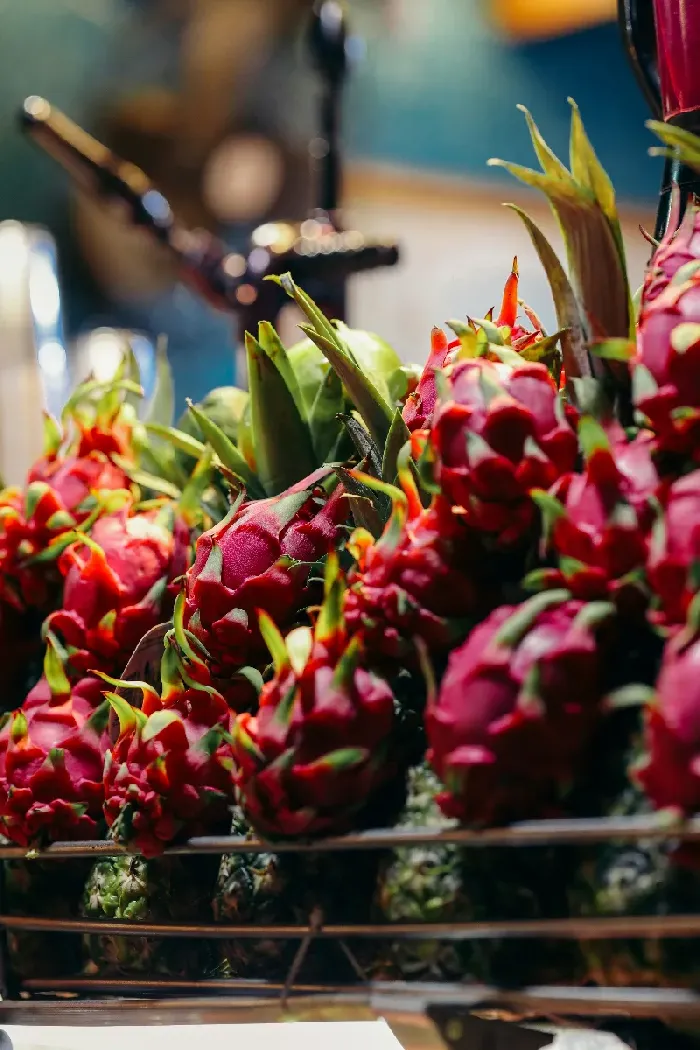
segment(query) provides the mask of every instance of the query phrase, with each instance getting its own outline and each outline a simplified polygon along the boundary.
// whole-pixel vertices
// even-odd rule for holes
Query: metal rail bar
[[[583,988],[567,986],[540,986],[514,990],[507,990],[475,984],[446,984],[377,982],[366,985],[298,985],[293,992],[295,996],[305,997],[309,1006],[348,1007],[366,1006],[379,1013],[421,1014],[433,1003],[445,1003],[485,1013],[497,1013],[504,1019],[522,1020],[540,1017],[591,1017],[662,1018],[669,1022],[700,1023],[700,993],[691,990],[647,988]],[[26,981],[22,986],[23,992],[36,994],[57,993],[79,995],[120,994],[122,1001],[82,1002],[76,999],[50,1003],[33,1000],[23,1005],[29,1016],[38,1006],[43,1012],[72,1013],[97,1010],[124,1011],[148,1006],[149,1011],[190,1011],[200,1009],[228,1008],[234,1013],[244,1007],[273,1002],[283,989],[282,984],[224,979],[199,981],[159,980],[126,980],[95,978]],[[0,1003],[0,1021],[6,1011],[15,1016],[24,1008],[21,1002]],[[158,994],[164,998],[149,1001],[133,997]],[[166,997],[173,994],[182,996],[169,1001]]]
[[[547,938],[573,940],[609,940],[635,938],[658,938],[681,939],[700,936],[700,914],[684,915],[563,918],[535,920],[509,920],[497,922],[407,923],[387,924],[324,924],[313,930],[313,936],[324,939],[353,938],[364,939],[469,941],[474,940]],[[78,919],[59,919],[0,915],[0,926],[9,930],[69,934],[91,934],[141,937],[229,939],[270,939],[285,940],[302,939],[309,934],[309,925],[229,925],[206,923],[176,924],[143,923]]]
[[[676,839],[686,841],[700,841],[700,816],[671,826],[666,816],[652,815],[640,817],[573,819],[524,822],[501,828],[474,830],[459,827],[443,829],[425,828],[401,828],[372,830],[309,842],[287,841],[270,843],[234,836],[207,836],[194,838],[165,851],[170,855],[242,853],[247,854],[268,851],[279,853],[309,853],[383,849],[427,845],[458,845],[470,848],[591,844],[617,840],[624,841]],[[0,860],[21,859],[29,856],[43,859],[113,857],[129,852],[110,841],[97,840],[84,842],[58,842],[39,850],[30,850],[17,846],[0,847]]]

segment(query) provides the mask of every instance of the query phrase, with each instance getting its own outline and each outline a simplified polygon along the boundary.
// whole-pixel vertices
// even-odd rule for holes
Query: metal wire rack
[[[683,1024],[700,1022],[700,992],[683,989],[606,988],[553,986],[516,989],[492,988],[474,984],[431,984],[365,981],[360,965],[355,964],[356,984],[310,984],[297,981],[300,962],[313,939],[338,941],[351,962],[355,960],[350,944],[364,939],[469,941],[499,938],[599,940],[700,937],[700,914],[548,919],[479,923],[325,924],[315,912],[307,925],[235,925],[207,923],[150,923],[38,917],[0,914],[0,928],[5,936],[10,931],[37,931],[54,934],[115,934],[127,937],[281,939],[298,941],[299,948],[286,983],[218,978],[191,980],[150,978],[113,979],[96,976],[25,979],[17,988],[8,988],[7,951],[0,954],[3,1009],[27,999],[114,997],[118,999],[204,997],[217,1001],[262,1002],[291,996],[412,1012],[428,1010],[434,1003],[448,1003],[472,1010],[494,1010],[503,1017],[601,1017],[662,1018]],[[638,817],[535,821],[478,831],[456,827],[438,830],[427,828],[374,830],[306,843],[282,842],[271,845],[234,836],[197,837],[166,851],[175,856],[256,853],[266,849],[278,853],[321,853],[393,849],[411,846],[458,845],[465,848],[563,846],[672,839],[692,842],[700,840],[700,817],[670,827],[667,819],[653,815]],[[55,843],[38,852],[10,846],[0,848],[0,861],[32,857],[47,860],[95,859],[122,855],[124,851],[110,841]]]

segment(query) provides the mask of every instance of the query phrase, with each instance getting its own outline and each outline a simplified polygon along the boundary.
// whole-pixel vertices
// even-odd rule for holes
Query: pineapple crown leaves
[[[332,369],[339,377],[370,432],[379,446],[384,446],[392,422],[393,408],[385,399],[369,377],[363,373],[349,348],[336,329],[315,304],[295,283],[290,273],[279,276],[272,275],[266,279],[275,281],[296,303],[308,319],[309,324],[300,326],[301,330],[313,341],[330,363]]]
[[[594,333],[603,338],[633,336],[634,320],[621,233],[612,184],[597,158],[587,137],[576,105],[569,99],[572,109],[570,144],[570,170],[558,159],[546,144],[528,111],[521,107],[526,117],[536,155],[543,169],[539,171],[493,159],[488,164],[501,166],[527,185],[541,190],[547,197],[563,234],[575,290]]]
[[[646,122],[646,127],[654,133],[664,145],[650,148],[650,155],[675,158],[695,171],[700,171],[700,138],[694,134],[679,127],[659,121],[651,120]],[[671,224],[671,229],[675,230],[675,224]]]
[[[242,486],[246,488],[252,498],[260,498],[265,495],[259,479],[252,470],[236,446],[220,427],[188,398],[187,403],[191,415],[199,427],[207,443],[211,446],[224,467],[231,471],[240,482]]]
[[[168,341],[166,335],[161,335],[158,339],[156,345],[156,380],[153,393],[144,413],[144,420],[150,423],[158,423],[165,426],[169,426],[173,423],[175,408],[175,394],[174,381],[167,353]]]
[[[268,497],[279,494],[300,478],[310,474],[317,465],[311,434],[299,407],[301,396],[284,348],[278,339],[273,340],[268,332],[266,346],[246,332],[245,343],[248,363],[253,447],[260,483]],[[289,382],[294,382],[291,390]]]

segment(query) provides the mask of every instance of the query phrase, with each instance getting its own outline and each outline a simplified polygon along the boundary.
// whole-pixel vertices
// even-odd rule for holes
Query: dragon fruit
[[[700,722],[697,717],[700,694],[697,668],[700,661],[700,636],[696,629],[688,628],[677,633],[666,645],[653,701],[648,704],[645,713],[645,754],[633,770],[635,779],[642,787],[655,806],[660,809],[674,809],[690,816],[700,811],[700,775],[698,757],[700,750]]]
[[[48,839],[91,839],[98,833],[104,795],[102,781],[110,705],[101,700],[102,684],[97,679],[89,678],[80,681],[67,695],[52,693],[48,702],[35,702],[47,691],[45,682],[41,682],[27,706],[6,716],[0,736],[0,830],[9,840],[24,846],[39,844]]]
[[[179,655],[180,650],[189,648],[190,640],[181,633],[181,606],[175,616],[177,626],[166,638],[161,670],[163,689],[162,697],[147,683],[121,683],[111,680],[113,684],[140,689],[143,695],[142,708],[134,708],[116,692],[105,694],[119,716],[119,738],[106,756],[104,778],[105,814],[113,840],[148,857],[157,855],[182,834],[197,834],[214,829],[224,820],[233,797],[232,758],[229,737],[231,715],[225,700],[212,686],[202,685],[190,679]]]
[[[555,385],[543,364],[524,363],[515,367],[479,359],[462,361],[455,365],[450,375],[450,396],[438,407],[432,431],[432,439],[438,455],[438,479],[442,493],[468,524],[489,535],[502,547],[517,543],[532,527],[535,520],[535,508],[529,494],[533,489],[550,487],[558,478],[574,469],[578,453],[578,443]]]
[[[438,495],[427,509],[422,508],[413,479],[402,470],[400,479],[405,492],[395,490],[392,516],[381,538],[376,542],[367,531],[359,529],[354,532],[348,545],[357,560],[345,597],[345,614],[350,633],[361,632],[368,651],[373,658],[410,663],[416,656],[416,641],[421,640],[433,652],[444,651],[464,633],[466,622],[487,608],[493,585],[488,579],[489,561],[478,533],[460,524],[445,500]]]
[[[445,368],[454,358],[462,342],[459,338],[449,342],[442,329],[434,328],[431,334],[431,350],[416,389],[408,395],[402,413],[404,421],[411,432],[428,427],[432,424],[437,402],[436,372]],[[494,324],[500,331],[505,345],[518,353],[524,354],[544,338],[541,322],[529,307],[523,305],[523,311],[533,327],[529,329],[518,323],[520,302],[518,296],[519,276],[516,257],[513,261],[512,271],[506,283],[500,312]],[[474,325],[472,331],[475,336],[478,329]]]
[[[234,722],[233,733],[236,779],[243,809],[255,831],[273,837],[326,834],[349,829],[373,796],[395,773],[388,741],[394,725],[394,696],[386,682],[363,666],[364,651],[360,635],[350,636],[342,621],[343,583],[334,556],[327,567],[325,602],[314,629],[300,626],[284,640],[266,613],[260,613],[260,623],[274,658],[275,675],[262,689],[258,714],[241,713]]]
[[[533,598],[518,607],[501,606],[474,630],[466,643],[452,652],[437,700],[430,704],[425,721],[430,749],[427,757],[446,787],[438,800],[445,814],[469,824],[488,825],[541,815],[556,807],[561,790],[571,782],[584,756],[599,715],[603,664],[595,628],[613,612],[608,603],[583,603],[571,600],[567,591],[553,591]]]
[[[309,580],[311,567],[337,545],[340,527],[347,515],[346,502],[339,487],[329,499],[318,483],[326,472],[320,471],[278,497],[234,506],[228,517],[197,540],[195,563],[187,573],[186,588],[185,625],[206,650],[212,675],[234,706],[250,706],[250,693],[237,687],[231,692],[226,685],[242,666],[265,659],[265,649],[256,620],[256,610],[264,610],[280,625],[291,626],[299,612],[310,603]]]
[[[652,436],[641,432],[633,441],[628,441],[621,427],[612,426],[606,431],[589,417],[581,419],[579,434],[586,459],[585,472],[568,474],[555,483],[549,493],[532,493],[542,512],[546,531],[546,545],[558,556],[558,569],[536,570],[534,577],[549,586],[567,587],[576,598],[584,600],[618,598],[621,605],[634,591],[637,595],[643,579],[659,481],[651,456]]]
[[[697,578],[696,566],[700,553],[700,469],[674,482],[661,496],[661,508],[652,537],[647,568],[648,581],[655,597],[654,619],[663,625],[672,627],[684,624],[693,598],[700,586],[700,582]]]
[[[59,566],[65,578],[62,608],[48,618],[49,629],[58,634],[68,648],[71,670],[80,673],[92,668],[112,672],[121,670],[146,630],[167,619],[172,609],[174,580],[183,574],[188,564],[189,530],[187,523],[177,515],[175,505],[167,501],[153,509],[133,512],[129,505],[96,521],[89,537],[76,534],[68,535],[74,540],[59,557]]]
[[[697,461],[700,432],[700,208],[691,204],[680,228],[676,232],[676,221],[671,220],[668,233],[653,256],[643,287],[637,332],[637,355],[634,367],[635,399],[637,407],[649,421],[662,451],[685,454]]]

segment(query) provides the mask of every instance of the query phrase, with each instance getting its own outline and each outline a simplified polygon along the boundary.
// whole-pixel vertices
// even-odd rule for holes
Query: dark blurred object
[[[34,96],[26,101],[21,114],[22,127],[36,143],[59,162],[87,194],[117,209],[121,217],[144,231],[168,253],[180,278],[219,309],[238,313],[241,331],[253,329],[259,319],[275,322],[288,297],[275,283],[263,281],[266,276],[289,271],[333,317],[344,318],[346,281],[353,274],[397,263],[399,250],[395,244],[370,241],[357,231],[338,230],[332,218],[319,209],[303,224],[274,223],[257,227],[245,253],[232,253],[207,230],[189,230],[177,221],[166,198],[139,168],[117,157],[44,100]]]
[[[686,0],[682,11],[678,0],[619,0],[619,19],[625,47],[634,72],[655,118],[677,123],[691,130],[700,130],[700,66],[697,62],[697,47],[691,55],[682,48],[700,37],[700,0]],[[689,194],[700,194],[700,181],[693,171],[670,158],[665,162],[654,236],[660,240],[668,230],[671,212],[672,191],[674,184],[679,186],[681,193],[680,222]],[[677,106],[666,106],[672,97],[696,97],[696,108],[680,113]],[[682,51],[683,70],[677,68],[677,51]],[[682,71],[681,83],[674,90],[671,86]],[[675,44],[675,51],[668,46],[672,38]]]

